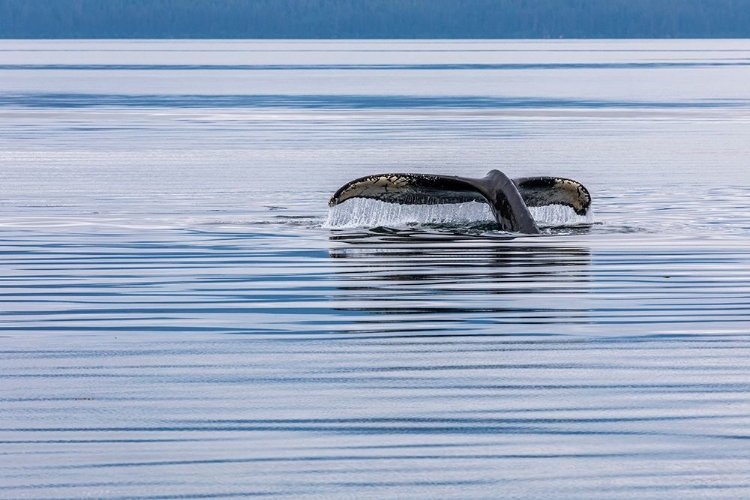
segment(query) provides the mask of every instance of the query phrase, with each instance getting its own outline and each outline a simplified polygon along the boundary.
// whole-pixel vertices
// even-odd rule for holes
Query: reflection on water
[[[523,238],[515,245],[512,237],[488,237],[448,236],[431,233],[402,231],[390,236],[372,235],[368,239],[361,233],[335,235],[331,239],[340,244],[329,252],[335,260],[334,275],[339,293],[335,297],[339,309],[371,313],[372,317],[354,316],[354,321],[359,325],[391,322],[401,326],[410,325],[412,331],[426,321],[444,323],[438,328],[432,323],[424,330],[449,332],[453,328],[466,331],[468,325],[478,322],[490,324],[508,323],[515,325],[578,322],[585,321],[586,310],[575,307],[560,307],[559,298],[564,295],[580,296],[589,293],[590,254],[588,249],[574,246],[561,246],[565,238]]]

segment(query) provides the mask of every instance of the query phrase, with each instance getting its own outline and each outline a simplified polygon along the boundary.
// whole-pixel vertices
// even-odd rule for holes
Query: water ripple
[[[750,447],[750,228],[748,158],[747,42],[725,41],[347,42],[6,42],[0,71],[0,203],[0,497],[37,499],[94,498],[174,499],[267,496],[287,498],[536,498],[617,499],[750,498]],[[348,212],[327,213],[326,202],[338,185],[369,172],[402,171],[478,176],[498,167],[512,175],[562,175],[581,180],[594,195],[593,219],[580,220],[558,211],[534,211],[546,229],[535,237],[499,232],[483,207],[409,209],[345,203]]]

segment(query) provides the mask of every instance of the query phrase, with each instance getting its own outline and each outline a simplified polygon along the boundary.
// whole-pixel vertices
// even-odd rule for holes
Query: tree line
[[[561,38],[750,38],[750,0],[0,0],[0,38]]]

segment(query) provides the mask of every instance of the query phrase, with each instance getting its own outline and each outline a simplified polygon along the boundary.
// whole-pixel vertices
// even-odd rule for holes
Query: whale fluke
[[[475,201],[489,204],[501,230],[531,234],[540,232],[528,208],[558,204],[570,207],[579,215],[585,215],[590,207],[591,199],[587,189],[577,181],[554,177],[521,178],[512,180],[499,170],[492,170],[484,178],[476,179],[442,175],[401,173],[372,175],[353,180],[337,190],[329,201],[330,208],[353,198],[364,198],[399,204],[453,204]]]
[[[573,209],[577,215],[584,216],[588,213],[591,203],[591,197],[585,186],[578,182],[570,179],[555,177],[530,177],[528,178],[512,179],[528,207],[539,207],[553,205],[560,205],[567,206]]]

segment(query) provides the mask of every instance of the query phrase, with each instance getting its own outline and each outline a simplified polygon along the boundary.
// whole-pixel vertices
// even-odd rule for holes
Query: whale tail
[[[591,196],[586,187],[579,182],[570,179],[555,177],[531,177],[512,179],[528,207],[541,207],[551,205],[562,205],[573,209],[577,215],[583,216],[587,215],[591,205]]]
[[[328,203],[332,207],[352,198],[364,198],[399,204],[451,204],[475,201],[489,204],[501,230],[531,234],[540,232],[528,208],[557,204],[571,207],[579,214],[586,214],[592,200],[585,187],[576,181],[553,177],[524,178],[512,180],[498,170],[492,170],[485,177],[480,179],[424,174],[385,174],[369,176],[353,180],[336,191]]]

